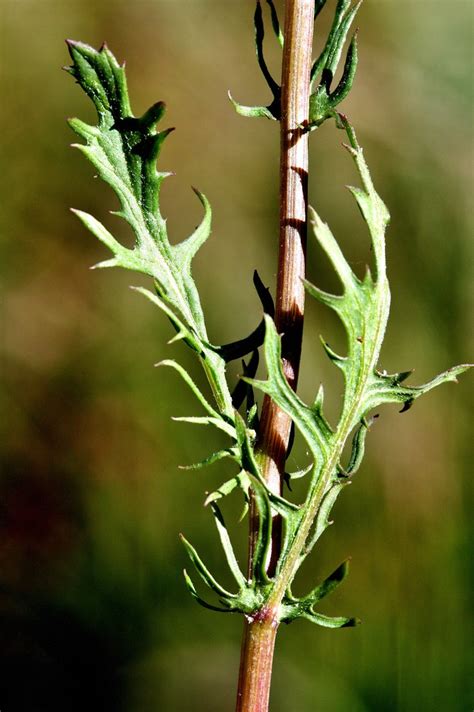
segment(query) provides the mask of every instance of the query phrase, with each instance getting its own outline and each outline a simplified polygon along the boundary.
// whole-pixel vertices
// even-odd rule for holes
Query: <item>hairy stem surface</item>
[[[242,642],[241,661],[239,675],[239,686],[237,704],[237,712],[266,712],[268,708],[270,692],[273,658],[276,636],[278,628],[277,623],[270,619],[266,620],[259,619],[246,626]]]
[[[282,334],[282,358],[284,373],[290,385],[295,389],[297,384],[302,342],[304,310],[304,287],[307,223],[308,135],[303,128],[308,121],[314,16],[314,0],[286,0],[282,74],[280,157],[280,228],[275,322],[278,332]],[[263,624],[261,619],[246,620],[244,625],[236,712],[265,712],[268,708],[273,651],[277,625],[270,614],[270,623]],[[262,472],[271,490],[280,494],[292,420],[266,395],[263,404],[259,434],[259,449],[261,453]],[[273,575],[280,551],[281,527],[275,519],[273,529],[273,542],[268,574]],[[249,554],[251,558],[257,523],[253,512],[251,523]]]

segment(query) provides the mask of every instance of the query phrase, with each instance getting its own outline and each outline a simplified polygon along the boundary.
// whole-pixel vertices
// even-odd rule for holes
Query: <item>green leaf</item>
[[[419,386],[415,386],[411,387],[401,383],[397,378],[400,374],[395,374],[395,376],[383,375],[376,371],[372,375],[368,387],[366,406],[367,410],[373,409],[384,403],[398,403],[403,405],[402,412],[407,410],[417,398],[441,384],[449,382],[457,383],[457,377],[473,366],[470,364],[463,364],[451,368],[437,376],[427,383]]]
[[[357,283],[357,279],[346,259],[338,243],[327,224],[323,222],[314,209],[310,205],[309,210],[309,219],[318,242],[331,262],[345,290],[353,291]]]
[[[157,132],[156,125],[164,116],[165,106],[163,102],[157,102],[138,119],[133,114],[130,106],[125,70],[105,45],[98,51],[83,43],[67,41],[73,64],[68,70],[93,102],[98,114],[98,125],[89,125],[75,118],[70,121],[70,126],[86,143],[75,145],[90,161],[101,178],[113,189],[120,203],[120,210],[115,213],[126,221],[133,230],[135,241],[134,249],[127,249],[94,217],[80,211],[74,211],[89,230],[111,250],[113,258],[99,263],[98,267],[117,266],[143,273],[153,278],[157,287],[158,298],[147,296],[165,312],[178,330],[178,338],[182,338],[198,352],[203,360],[203,366],[220,409],[230,416],[232,412],[232,403],[225,377],[225,365],[220,357],[210,349],[200,300],[191,272],[192,259],[209,236],[211,228],[211,208],[203,193],[195,191],[204,209],[204,218],[192,235],[180,244],[171,244],[168,237],[166,223],[160,212],[160,189],[163,181],[170,173],[157,171],[156,164],[162,145],[172,129]]]
[[[131,266],[134,259],[133,251],[123,247],[103,225],[103,224],[90,214],[80,210],[70,209],[92,233],[115,254],[119,256],[119,260],[116,264],[129,262]],[[139,260],[135,263],[139,266]],[[132,265],[130,269],[135,269]]]
[[[264,350],[268,373],[268,379],[264,381],[253,379],[244,379],[249,383],[271,397],[281,408],[291,416],[296,425],[303,435],[316,461],[326,454],[329,443],[320,430],[316,413],[310,407],[306,406],[290,387],[283,372],[281,357],[281,343],[272,318],[266,315],[266,332],[264,346]]]
[[[371,425],[375,417],[368,419],[364,418],[355,432],[353,437],[350,457],[348,465],[345,469],[339,466],[338,470],[338,474],[344,477],[349,477],[356,473],[362,462],[365,452],[365,439]]]
[[[257,481],[264,490],[273,508],[283,516],[298,510],[298,506],[271,491],[261,473],[254,447],[255,433],[250,432],[240,414],[236,412],[235,417],[237,440],[241,453],[241,462],[242,466],[247,472],[251,476]],[[250,383],[252,379],[244,379]]]
[[[188,416],[173,416],[172,420],[176,422],[180,422],[198,425],[212,425],[218,429],[219,429],[231,437],[234,437],[234,428],[228,423],[220,417],[210,417]]]
[[[227,434],[235,440],[236,434],[235,428],[228,418],[216,411],[209,403],[189,374],[180,364],[173,360],[166,359],[156,364],[156,367],[169,367],[176,370],[202,405],[208,414],[206,417],[184,416],[174,417],[174,421],[205,425],[213,425]]]
[[[313,65],[311,72],[311,82],[314,82],[321,73],[325,70],[331,74],[331,80],[337,69],[343,46],[347,37],[350,27],[361,3],[357,3],[355,7],[351,9],[351,0],[338,0],[334,15],[333,22],[324,47],[321,53]]]
[[[346,57],[342,76],[335,90],[330,93],[328,98],[331,106],[333,109],[345,99],[349,93],[353,85],[357,68],[358,60],[357,33],[355,33],[351,40]]]
[[[338,24],[335,32],[330,44],[326,60],[322,69],[330,72],[333,78],[337,70],[344,46],[354,19],[363,1],[359,0],[352,8],[349,0],[342,0],[337,5],[344,10],[341,14],[335,13],[338,18]]]
[[[228,96],[237,113],[245,117],[252,118],[258,118],[262,117],[274,120],[280,120],[281,116],[281,89],[279,85],[273,78],[266,63],[263,50],[263,43],[265,31],[261,3],[257,0],[254,16],[255,38],[255,43],[257,59],[262,74],[273,95],[273,100],[269,106],[245,106],[235,101],[229,91]],[[280,45],[283,46],[283,35],[280,30],[277,14],[272,0],[266,0],[270,8],[271,16],[272,26]]]
[[[226,458],[236,459],[237,453],[235,449],[229,448],[230,449],[221,450],[214,453],[200,461],[196,463],[189,465],[184,465],[179,466],[179,469],[186,470],[191,470],[200,469],[211,465]]]
[[[225,482],[216,490],[208,494],[204,504],[206,506],[232,493],[234,490],[239,489],[242,491],[244,498],[244,506],[241,514],[239,518],[239,523],[244,519],[248,511],[250,502],[250,498],[251,480],[247,473],[242,469],[235,477]]]
[[[272,540],[272,511],[269,497],[266,489],[257,478],[250,476],[253,495],[258,515],[258,531],[253,552],[252,563],[253,579],[260,584],[266,584],[270,581],[267,572]]]
[[[314,611],[314,606],[338,587],[347,576],[349,568],[348,561],[345,561],[328,577],[308,594],[302,598],[299,599],[287,592],[284,598],[281,611],[281,620],[288,623],[297,618],[303,617],[325,627],[345,627],[356,624],[355,619],[341,618],[342,617],[331,618],[320,614]]]
[[[166,359],[156,364],[156,367],[167,367],[172,368],[177,371],[204,408],[211,417],[217,418],[220,416],[211,406],[186,370],[178,363],[174,360]]]
[[[336,107],[349,93],[352,87],[356,72],[358,60],[357,43],[356,33],[352,38],[347,52],[342,76],[336,88],[331,91],[331,84],[336,73],[343,49],[351,26],[361,4],[361,0],[351,7],[351,0],[338,0],[332,25],[327,41],[320,55],[313,65],[311,72],[311,81],[312,85],[320,75],[320,83],[310,97],[309,118],[309,128],[316,128],[329,118],[335,116]],[[317,13],[322,8],[316,7]]]
[[[337,617],[331,617],[309,611],[304,611],[301,615],[308,620],[322,627],[331,628],[338,628],[353,627],[357,626],[360,622],[357,618]]]
[[[250,384],[270,397],[292,420],[301,433],[314,460],[306,499],[291,524],[291,531],[285,538],[274,586],[276,600],[282,600],[282,620],[291,620],[301,615],[321,625],[332,627],[354,625],[354,619],[325,617],[315,613],[308,605],[333,585],[337,576],[315,589],[304,604],[291,596],[289,590],[298,568],[330,523],[329,515],[339,494],[351,481],[347,478],[359,469],[364,453],[366,436],[373,418],[369,417],[370,411],[384,403],[397,402],[407,407],[422,394],[443,383],[455,380],[468,366],[457,366],[441,374],[427,384],[411,387],[403,383],[410,373],[405,372],[389,375],[378,371],[378,364],[389,313],[390,292],[386,274],[385,249],[385,232],[389,219],[386,207],[376,192],[354,131],[345,116],[339,115],[339,124],[345,128],[349,141],[347,148],[355,163],[362,181],[362,188],[350,188],[368,226],[375,266],[375,279],[368,270],[362,281],[355,275],[330,229],[315,212],[310,213],[316,239],[329,258],[342,286],[342,295],[329,294],[305,281],[305,286],[311,295],[335,311],[342,322],[347,334],[347,353],[339,356],[323,341],[324,349],[330,358],[343,372],[345,384],[343,403],[337,426],[333,428],[323,414],[323,389],[319,390],[312,407],[305,404],[294,392],[286,380],[281,364],[281,342],[272,319],[267,315],[264,349],[268,380],[247,379]],[[341,458],[345,445],[352,436],[352,446],[347,469],[341,467]],[[274,599],[270,593],[269,605],[273,605]]]
[[[266,118],[272,120],[279,120],[278,114],[274,113],[269,107],[263,106],[249,106],[241,104],[234,99],[229,90],[228,97],[234,108],[237,114],[247,118]]]
[[[347,559],[328,577],[301,600],[304,605],[308,605],[311,607],[327,596],[344,581],[349,572],[349,563]]]
[[[293,472],[289,472],[285,473],[285,475],[291,483],[291,480],[295,479],[299,479],[303,477],[307,474],[313,469],[314,465],[312,462],[311,464],[306,467],[299,470]]]
[[[195,188],[193,189],[204,208],[204,217],[201,223],[189,237],[174,247],[174,254],[178,263],[188,272],[188,277],[191,277],[191,264],[192,260],[200,248],[208,238],[211,232],[212,212],[210,204],[205,195]]]
[[[251,484],[250,479],[246,472],[243,470],[233,478],[225,482],[216,490],[208,494],[208,495],[205,501],[205,506],[222,498],[231,494],[234,490],[238,488],[242,490],[247,501],[248,501],[248,494]]]
[[[266,0],[270,8],[272,24],[273,30],[276,36],[281,47],[283,48],[284,44],[284,38],[283,33],[281,30],[277,12],[274,4],[272,0]]]
[[[246,588],[247,582],[239,567],[225,523],[222,513],[215,501],[211,501],[210,505],[212,510],[222,546],[224,550],[229,567],[236,581],[240,588]]]
[[[325,492],[321,500],[314,519],[312,529],[309,533],[306,539],[304,547],[301,553],[301,557],[298,563],[298,568],[314,546],[324,532],[332,523],[329,517],[336,500],[343,488],[350,484],[350,481],[338,480],[330,483]]]
[[[212,575],[207,568],[199,556],[196,550],[186,539],[181,533],[180,537],[190,559],[194,565],[198,573],[206,585],[210,588],[223,599],[229,600],[237,597],[222,587]]]
[[[203,607],[213,611],[220,612],[229,613],[233,612],[232,609],[219,607],[208,603],[198,595],[197,591],[192,580],[184,568],[183,573],[184,577],[186,586],[192,597]]]
[[[202,347],[202,342],[197,338],[195,333],[183,322],[160,296],[143,287],[131,287],[133,290],[142,295],[157,306],[166,314],[176,331],[176,335],[168,342],[170,344],[182,339],[195,351],[199,354],[203,354]]]

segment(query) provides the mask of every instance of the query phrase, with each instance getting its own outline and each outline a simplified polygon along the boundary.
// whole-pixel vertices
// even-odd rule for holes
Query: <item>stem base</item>
[[[269,702],[273,657],[278,624],[274,619],[263,619],[261,616],[255,620],[245,621],[242,642],[238,692],[237,695],[236,712],[267,712]]]

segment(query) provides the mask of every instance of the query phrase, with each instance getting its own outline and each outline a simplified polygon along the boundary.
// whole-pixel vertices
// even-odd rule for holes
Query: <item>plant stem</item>
[[[302,344],[304,309],[304,287],[307,222],[308,134],[303,129],[308,120],[314,13],[314,0],[286,0],[281,91],[280,168],[280,229],[275,321],[278,332],[282,334],[282,356],[284,373],[291,386],[296,390]],[[244,623],[236,712],[266,712],[268,708],[273,653],[278,624],[275,610],[263,609],[258,616]],[[271,489],[280,495],[291,428],[291,418],[278,408],[270,398],[264,397],[259,432],[259,445],[262,473]],[[275,516],[273,524],[273,542],[268,571],[272,576],[279,556],[281,545],[281,521]],[[257,522],[255,510],[250,518],[249,556],[251,560]]]
[[[274,619],[261,617],[245,625],[241,654],[236,712],[266,712],[268,708],[271,680],[273,656],[278,625]]]

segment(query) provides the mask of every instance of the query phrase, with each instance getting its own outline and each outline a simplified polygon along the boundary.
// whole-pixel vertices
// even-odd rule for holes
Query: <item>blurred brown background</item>
[[[197,608],[184,588],[180,571],[187,561],[176,535],[183,530],[217,571],[225,569],[209,513],[201,507],[205,493],[229,475],[226,465],[191,474],[176,468],[208,453],[204,432],[170,421],[170,415],[197,413],[197,405],[174,375],[152,369],[162,357],[177,357],[200,377],[183,347],[164,345],[171,332],[163,316],[127,287],[141,280],[130,273],[88,271],[106,252],[67,210],[71,205],[96,214],[126,240],[127,232],[107,210],[115,208],[115,197],[97,181],[84,158],[68,146],[75,139],[64,120],[69,116],[93,119],[90,103],[60,66],[69,63],[64,40],[68,36],[98,46],[105,40],[120,60],[126,58],[132,103],[137,116],[159,98],[170,108],[164,124],[178,127],[161,154],[160,166],[178,173],[164,185],[162,204],[173,240],[187,236],[201,213],[189,185],[197,185],[214,204],[214,231],[194,266],[213,340],[218,344],[244,335],[259,320],[259,307],[250,280],[255,266],[273,290],[276,261],[278,140],[277,124],[237,117],[225,97],[228,87],[242,103],[263,102],[269,96],[257,69],[253,46],[253,0],[103,0],[1,0],[3,312],[3,374],[2,467],[0,483],[0,709],[4,712],[47,712],[98,709],[114,712],[224,712],[233,708],[242,621]],[[355,630],[327,631],[300,621],[282,629],[277,643],[272,712],[460,711],[471,709],[469,611],[472,500],[468,375],[460,386],[448,385],[426,396],[404,415],[387,406],[370,436],[366,463],[334,510],[335,525],[324,537],[298,583],[302,591],[351,555],[351,576],[321,610],[359,616],[364,624]],[[394,305],[382,364],[388,371],[414,368],[417,383],[473,355],[469,337],[473,168],[472,157],[473,6],[469,0],[366,1],[360,13],[360,64],[353,94],[343,107],[355,123],[377,186],[392,212],[387,247]],[[343,137],[329,125],[312,135],[311,201],[340,238],[356,270],[370,260],[366,232],[343,184],[356,181],[352,164],[339,145]],[[342,386],[319,346],[318,333],[343,347],[341,328],[323,308],[309,303],[300,394],[309,400],[323,379],[335,414]],[[308,275],[325,287],[335,284],[327,264],[311,242]],[[273,68],[278,67],[278,50],[269,37],[268,52]],[[305,455],[297,446],[292,462],[296,467]],[[243,549],[246,525],[235,531]],[[318,37],[329,18],[325,10]]]

